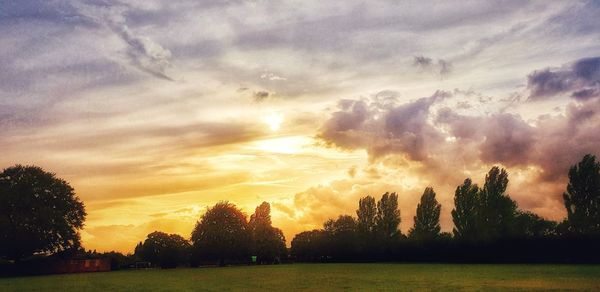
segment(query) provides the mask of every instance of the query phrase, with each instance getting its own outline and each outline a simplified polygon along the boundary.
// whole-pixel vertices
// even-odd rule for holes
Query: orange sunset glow
[[[49,1],[32,6],[14,1],[0,7],[0,169],[18,164],[39,166],[68,181],[85,205],[87,215],[81,237],[84,249],[129,253],[151,232],[157,230],[189,237],[197,221],[209,206],[227,199],[249,214],[264,201],[271,203],[273,225],[282,229],[288,245],[296,233],[321,227],[324,221],[342,214],[355,215],[358,199],[367,195],[379,198],[384,192],[397,192],[403,233],[412,226],[415,209],[425,188],[432,185],[442,206],[440,218],[442,231],[451,231],[454,191],[468,176],[481,185],[488,170],[495,165],[506,168],[511,177],[508,192],[521,208],[558,222],[566,216],[562,195],[566,187],[568,169],[586,153],[600,154],[600,39],[597,3],[573,1],[555,2],[513,2],[508,10],[470,1],[459,8],[449,2],[420,3],[383,1],[368,5],[354,1],[308,1],[276,3],[265,1],[151,1],[122,1],[113,5],[82,1]]]

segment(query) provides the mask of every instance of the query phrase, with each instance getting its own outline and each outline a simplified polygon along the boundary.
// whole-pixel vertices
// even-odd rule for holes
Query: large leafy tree
[[[136,247],[136,256],[159,266],[162,268],[174,268],[187,262],[190,250],[190,243],[180,235],[174,234],[169,234],[158,231],[149,233],[145,241]]]
[[[517,207],[516,203],[505,193],[508,185],[508,174],[505,169],[494,166],[490,170],[486,176],[484,186],[479,195],[479,205],[477,217],[478,219],[478,231],[481,240],[493,240],[502,237],[510,236],[513,231]]]
[[[440,225],[439,220],[441,208],[441,204],[439,204],[435,197],[436,194],[432,187],[427,187],[422,196],[420,202],[417,206],[416,213],[414,217],[414,224],[409,233],[410,238],[418,240],[432,240],[439,236],[440,230]]]
[[[577,234],[600,234],[600,163],[596,161],[595,156],[588,154],[577,164],[571,167],[568,174],[569,180],[566,191],[563,195],[565,206],[567,210],[569,230]]]
[[[264,202],[256,208],[254,214],[250,216],[249,225],[249,229],[252,241],[252,254],[257,256],[259,262],[266,263],[272,263],[277,261],[286,255],[285,238],[281,230],[272,226],[269,203]]]
[[[472,183],[471,179],[467,178],[461,185],[456,188],[454,200],[455,206],[451,213],[452,215],[454,226],[453,232],[455,237],[458,239],[471,241],[477,238],[477,223],[478,201],[478,197],[479,189],[477,185]]]
[[[12,260],[18,260],[38,253],[49,254],[79,248],[80,244],[79,230],[83,227],[86,214],[84,205],[76,195],[73,188],[65,181],[39,167],[17,165],[4,169],[0,174],[0,256]]]
[[[233,204],[225,201],[218,203],[210,208],[206,212],[197,223],[192,233],[191,240],[193,244],[193,251],[194,261],[203,260],[218,261],[221,266],[228,260],[237,261],[243,261],[248,259],[251,239],[245,214]]]
[[[401,234],[399,230],[399,225],[401,221],[400,212],[398,208],[398,197],[396,193],[391,193],[386,192],[377,204],[376,229],[379,235],[384,242],[397,237]]]

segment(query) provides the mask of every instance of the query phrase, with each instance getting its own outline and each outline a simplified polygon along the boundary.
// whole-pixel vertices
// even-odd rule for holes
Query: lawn
[[[167,270],[139,270],[96,273],[11,278],[0,278],[0,291],[136,291],[143,290],[147,291],[250,290],[311,290],[315,291],[347,289],[354,290],[478,290],[486,291],[495,290],[577,290],[600,291],[600,266],[582,265],[470,265],[448,264],[289,264],[287,265],[223,267],[224,268],[186,268]]]

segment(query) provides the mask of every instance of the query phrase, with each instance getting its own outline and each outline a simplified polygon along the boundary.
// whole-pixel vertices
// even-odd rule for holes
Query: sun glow
[[[253,142],[250,148],[268,152],[286,154],[293,154],[297,153],[304,147],[310,145],[311,141],[309,137],[303,136],[289,136],[263,140]]]
[[[283,115],[279,113],[272,112],[263,118],[263,122],[267,124],[271,130],[272,131],[278,131],[281,127],[282,122],[283,124]]]

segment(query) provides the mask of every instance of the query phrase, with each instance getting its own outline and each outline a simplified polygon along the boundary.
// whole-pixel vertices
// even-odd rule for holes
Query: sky
[[[81,234],[84,248],[129,252],[154,229],[189,237],[196,222],[209,206],[226,199],[243,209],[249,216],[262,201],[271,203],[273,224],[283,230],[289,244],[295,233],[321,227],[325,220],[343,214],[355,215],[358,199],[369,194],[378,200],[384,192],[398,192],[403,233],[411,227],[417,203],[426,186],[433,187],[442,206],[441,221],[443,231],[451,231],[454,190],[468,176],[481,185],[487,171],[496,164],[509,170],[509,193],[522,210],[532,211],[548,219],[561,220],[566,216],[562,199],[569,167],[587,153],[600,154],[600,2],[596,1],[241,1],[96,0],[80,1],[54,0],[0,1],[0,169],[16,164],[36,164],[68,181],[85,204],[88,216]]]

